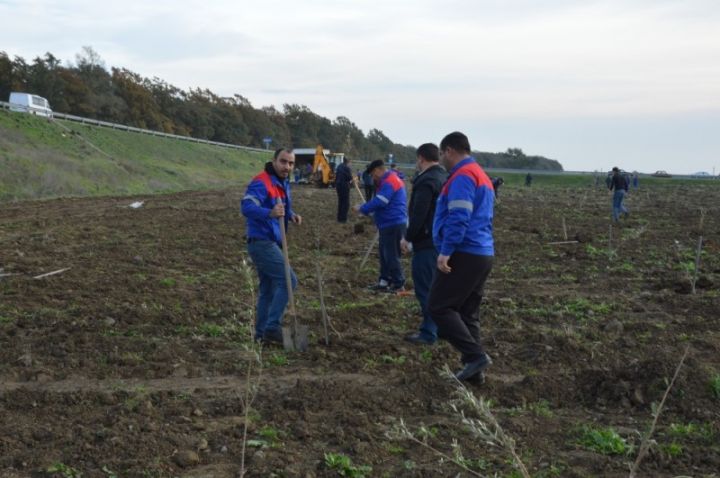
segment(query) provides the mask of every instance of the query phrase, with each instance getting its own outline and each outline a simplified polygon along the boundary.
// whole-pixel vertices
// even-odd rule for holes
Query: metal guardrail
[[[52,112],[52,119],[61,119],[94,126],[98,126],[149,135],[174,139],[196,143],[249,151],[269,153],[266,149],[243,146],[207,140],[186,136],[177,135],[139,128],[87,118],[56,112]],[[6,102],[0,101],[0,109],[10,109],[11,104]],[[24,108],[20,105],[12,105],[13,108]]]

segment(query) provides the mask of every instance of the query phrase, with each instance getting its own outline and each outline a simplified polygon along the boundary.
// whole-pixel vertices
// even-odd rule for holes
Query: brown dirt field
[[[68,199],[0,204],[0,476],[234,477],[239,475],[245,416],[240,397],[247,386],[246,368],[254,357],[248,347],[253,298],[242,263],[246,255],[238,202],[245,190],[239,189],[130,198]],[[627,200],[632,216],[613,229],[613,255],[608,252],[610,197],[600,189],[504,189],[496,210],[496,260],[482,308],[482,325],[487,347],[494,360],[486,383],[470,390],[492,401],[495,414],[534,477],[626,476],[651,417],[686,347],[690,351],[659,420],[650,454],[642,463],[640,477],[717,476],[720,465],[720,396],[713,395],[712,380],[720,381],[720,188],[675,186],[634,191]],[[373,467],[365,476],[409,477],[472,476],[466,471],[411,442],[392,440],[387,434],[402,418],[411,429],[428,428],[427,443],[450,455],[456,439],[470,468],[484,476],[517,477],[505,451],[474,438],[449,407],[455,386],[438,372],[446,364],[456,369],[459,357],[446,343],[418,348],[401,340],[419,324],[419,309],[413,296],[375,295],[364,288],[375,280],[376,256],[356,275],[363,252],[375,233],[369,222],[358,235],[351,224],[334,223],[335,192],[304,187],[294,188],[295,203],[306,224],[290,231],[290,257],[301,282],[296,296],[300,322],[312,328],[311,348],[305,353],[287,353],[271,346],[262,351],[263,369],[257,396],[249,415],[248,477],[340,477],[325,464],[324,453],[345,454],[358,466]],[[580,443],[584,427],[611,428],[635,448],[626,454],[604,455]],[[334,330],[325,346],[315,274],[315,262],[321,263],[329,312]],[[694,259],[694,249],[701,232],[705,240],[696,295],[683,268]],[[547,245],[564,239],[562,217],[572,244]],[[40,279],[32,277],[64,268],[68,271]],[[147,201],[140,210],[126,207],[135,200]],[[707,212],[700,227],[700,207]]]

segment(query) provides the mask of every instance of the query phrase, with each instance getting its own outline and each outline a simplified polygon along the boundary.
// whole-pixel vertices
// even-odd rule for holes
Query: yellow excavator
[[[318,145],[314,150],[309,148],[299,149],[294,150],[296,162],[295,168],[306,168],[308,164],[312,164],[312,170],[311,177],[305,179],[318,185],[326,187],[334,183],[335,175],[334,173],[337,166],[343,162],[344,158],[344,153],[333,153],[326,149],[324,149],[322,145]]]

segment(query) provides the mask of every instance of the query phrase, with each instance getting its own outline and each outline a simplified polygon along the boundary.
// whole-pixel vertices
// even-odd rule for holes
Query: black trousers
[[[428,302],[428,308],[431,316],[438,327],[438,336],[450,342],[452,346],[462,354],[461,358],[463,363],[471,362],[479,358],[484,352],[480,337],[479,310],[485,282],[492,268],[493,257],[476,255],[459,252],[454,252],[450,258],[449,265],[452,270],[448,275],[437,270],[431,286]]]
[[[350,191],[349,186],[338,186],[336,189],[338,197],[338,202],[337,221],[343,223],[347,221],[348,213],[350,205],[350,201],[349,196]]]
[[[366,201],[370,201],[373,198],[375,190],[374,186],[370,186],[366,185],[367,186],[364,186],[365,193],[365,197]]]

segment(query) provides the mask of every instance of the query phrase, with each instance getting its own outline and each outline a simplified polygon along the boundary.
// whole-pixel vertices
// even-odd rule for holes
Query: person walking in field
[[[379,232],[380,275],[377,284],[370,286],[372,290],[391,292],[400,292],[404,290],[405,277],[400,260],[400,242],[405,232],[407,221],[407,198],[404,183],[395,172],[387,170],[382,160],[374,160],[367,167],[367,171],[379,185],[375,197],[362,205],[355,206],[353,210],[359,214],[368,215],[373,214],[375,222]]]
[[[614,190],[612,202],[612,218],[613,222],[619,222],[620,214],[623,213],[627,217],[629,216],[629,212],[624,205],[624,198],[629,186],[626,176],[621,173],[618,167],[613,167],[611,180],[608,187],[610,191]]]
[[[290,149],[281,148],[275,151],[273,161],[266,163],[263,171],[252,179],[241,202],[241,211],[246,220],[247,249],[259,276],[259,289],[256,314],[255,340],[264,343],[282,343],[282,320],[289,296],[286,283],[285,267],[279,221],[284,221],[286,228],[289,222],[300,225],[303,219],[291,209],[290,184],[289,178],[295,164],[295,156]],[[297,277],[291,270],[292,286],[294,290],[297,285]]]
[[[375,184],[372,175],[365,170],[362,174],[362,184],[364,188],[365,201],[370,201],[373,197],[375,193]]]
[[[346,223],[350,204],[350,189],[354,179],[352,170],[350,167],[350,159],[347,157],[343,157],[343,162],[337,167],[335,175],[335,187],[338,199],[337,220],[340,223]]]
[[[418,175],[413,179],[413,186],[409,206],[409,221],[405,235],[401,242],[401,249],[406,253],[412,252],[412,277],[416,297],[421,307],[423,319],[418,332],[406,336],[405,340],[412,343],[430,345],[437,341],[437,327],[429,313],[428,306],[428,295],[432,281],[437,269],[436,265],[438,253],[432,241],[432,226],[435,210],[435,205],[442,186],[447,177],[447,173],[439,164],[439,156],[438,147],[430,142],[420,146],[416,152],[417,159],[416,163]]]
[[[480,335],[479,311],[485,283],[492,268],[494,252],[493,225],[494,192],[490,179],[474,158],[469,155],[471,150],[468,137],[458,131],[447,135],[440,143],[440,155],[449,176],[441,191],[437,202],[433,225],[433,241],[439,252],[437,260],[437,272],[430,289],[428,305],[431,317],[437,325],[439,337],[448,340],[454,348],[460,352],[463,366],[454,376],[459,380],[483,383],[484,371],[492,362],[484,349]]]

